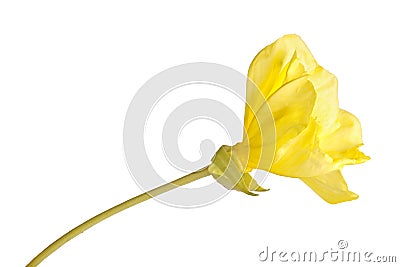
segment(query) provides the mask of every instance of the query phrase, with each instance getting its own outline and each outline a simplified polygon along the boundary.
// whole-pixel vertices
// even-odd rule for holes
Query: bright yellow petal
[[[358,198],[358,195],[348,190],[347,185],[340,171],[336,170],[317,177],[305,178],[300,179],[306,184],[316,193],[323,199],[329,203],[332,204],[353,200]]]
[[[340,108],[338,115],[338,121],[339,125],[335,131],[325,138],[323,142],[321,142],[321,146],[325,151],[330,152],[340,152],[345,151],[353,147],[362,145],[362,135],[361,126],[359,120],[352,114]]]
[[[252,122],[247,129],[248,139],[243,142],[243,146],[248,146],[251,151],[248,161],[248,167],[269,171],[274,158],[274,151],[275,147],[278,149],[305,129],[309,123],[316,95],[312,85],[307,79],[307,77],[303,77],[286,84],[268,99],[269,106],[273,112],[271,113],[269,110],[259,109]],[[273,131],[274,121],[275,123],[275,136]]]
[[[342,166],[345,164],[356,164],[364,162],[370,158],[357,149],[362,145],[362,132],[360,123],[358,119],[352,114],[344,110],[340,110],[338,116],[338,120],[339,126],[334,132],[322,139],[321,144],[321,149],[331,156],[334,160],[337,165]]]
[[[335,166],[332,158],[319,148],[319,141],[320,133],[324,131],[323,127],[328,128],[335,124],[338,109],[337,100],[337,85],[335,77],[320,67],[318,67],[314,72],[310,74],[286,84],[273,94],[268,100],[270,106],[275,120],[276,134],[276,151],[274,163],[271,168],[271,172],[284,176],[297,177],[308,177],[317,176],[333,170]]]
[[[244,146],[251,150],[248,170],[255,168],[269,170],[272,163],[275,146],[274,138],[278,143],[282,144],[294,137],[307,127],[315,99],[315,94],[311,82],[306,79],[307,75],[315,70],[317,65],[308,48],[298,35],[286,35],[276,41],[259,52],[250,66],[248,76],[250,80],[247,85],[246,96],[247,105],[246,105],[244,122],[246,130],[243,139]],[[266,98],[274,113],[273,118],[266,102]],[[275,138],[274,129],[278,130]],[[272,122],[275,118],[275,129]]]
[[[288,141],[276,150],[275,160],[271,168],[271,172],[279,175],[297,178],[302,178],[318,176],[331,171],[335,169],[332,158],[321,150],[319,146],[318,133],[318,125],[313,118],[305,130],[295,137]]]
[[[253,110],[253,112],[246,106],[244,123],[246,130],[253,119],[253,114],[255,114],[264,101],[286,83],[299,78],[308,73],[312,72],[317,66],[317,64],[308,48],[298,35],[285,35],[259,52],[253,60],[249,68],[248,75],[249,80],[246,93],[246,101]],[[264,97],[263,99],[260,94],[254,93],[253,87],[253,83],[258,87]]]
[[[308,80],[307,76],[306,76],[286,84],[273,94],[268,100],[275,122],[276,136],[276,149],[278,150],[290,140],[299,134],[309,125],[314,106],[316,99],[316,94],[312,84]],[[263,115],[261,114],[257,114],[257,118]]]
[[[361,127],[357,119],[349,113],[338,109],[337,88],[337,81],[336,77],[321,67],[317,67],[312,73],[286,84],[271,96],[268,100],[275,120],[276,130],[276,150],[275,159],[271,168],[271,172],[284,176],[304,178],[318,176],[336,169],[340,169],[345,164],[360,163],[370,159],[357,149],[361,144]]]
[[[248,129],[244,129],[243,140],[242,142],[235,145],[233,150],[237,151],[240,158],[247,172],[254,168],[269,170],[274,158],[276,140],[275,135],[275,125],[273,116],[268,104],[265,100],[263,106],[258,111]]]
[[[300,37],[296,35],[285,35],[259,52],[253,60],[249,68],[248,77],[251,80],[260,88],[266,99],[271,95],[285,83],[298,78],[315,69],[317,65],[310,51]]]
[[[309,80],[308,75],[292,81],[284,85],[267,100],[272,113],[273,119],[275,123],[275,140],[278,159],[275,156],[275,160],[279,160],[279,156],[284,156],[279,152],[281,147],[286,145],[288,141],[294,138],[302,132],[309,125],[317,95],[312,83]],[[248,126],[247,130],[249,146],[251,150],[248,167],[269,171],[273,157],[273,151],[270,151],[273,147],[271,130],[273,121],[269,121],[269,125],[259,125],[259,122],[264,120],[271,115],[265,110],[259,109],[250,125]]]
[[[316,121],[320,127],[319,135],[321,138],[325,135],[329,134],[338,127],[337,119],[339,111],[338,100],[337,86],[338,86],[336,77],[330,73],[326,70],[319,66],[315,70],[313,73],[308,76],[308,80],[312,83],[316,94],[316,99],[313,110],[312,116]]]

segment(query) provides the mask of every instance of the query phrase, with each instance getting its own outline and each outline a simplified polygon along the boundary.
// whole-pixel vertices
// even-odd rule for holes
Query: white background
[[[247,1],[239,4],[232,1],[201,1],[194,3],[171,1],[144,1],[140,4],[128,1],[1,1],[0,9],[0,266],[23,266],[34,256],[63,233],[94,215],[141,192],[131,178],[124,161],[122,135],[125,113],[132,98],[140,86],[155,74],[174,65],[197,61],[221,63],[245,74],[252,59],[259,50],[284,34],[297,33],[303,38],[320,64],[338,77],[340,105],[358,116],[362,123],[365,146],[361,149],[373,158],[365,164],[345,167],[344,174],[350,188],[361,196],[358,200],[337,205],[328,205],[298,180],[271,175],[264,185],[272,190],[255,198],[234,191],[216,204],[196,209],[181,209],[168,207],[152,200],[132,208],[105,221],[71,241],[43,262],[42,266],[264,266],[271,263],[259,262],[258,255],[267,245],[274,250],[331,250],[340,239],[348,240],[350,250],[373,251],[377,255],[399,255],[398,251],[399,155],[398,131],[399,51],[398,26],[400,22],[396,1]],[[198,150],[193,150],[192,155],[187,151],[188,158],[197,156]]]

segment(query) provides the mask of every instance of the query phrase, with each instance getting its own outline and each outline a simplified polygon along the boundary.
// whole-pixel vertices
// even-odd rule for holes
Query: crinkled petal
[[[313,71],[317,66],[317,64],[308,48],[299,36],[293,34],[286,35],[276,41],[259,52],[253,60],[249,68],[248,75],[249,80],[247,87],[246,101],[250,104],[246,107],[244,124],[246,129],[249,126],[255,114],[260,106],[262,106],[264,101],[285,84],[304,75]],[[255,85],[261,91],[263,98],[258,94],[254,94],[253,90],[248,90]],[[249,107],[254,110],[252,113]]]
[[[321,137],[330,133],[338,127],[337,119],[339,111],[338,100],[337,86],[338,86],[336,77],[332,74],[326,70],[319,66],[318,66],[313,73],[308,76],[308,80],[312,83],[316,94],[316,98],[315,103],[313,109],[312,115],[320,127],[319,136]]]
[[[300,77],[316,68],[317,64],[310,51],[301,38],[296,35],[292,34],[290,35],[286,35],[276,41],[259,52],[253,60],[249,68],[248,76],[262,91],[266,99],[283,85],[283,84]]]
[[[361,135],[361,127],[356,117],[338,108],[337,89],[337,81],[336,77],[321,67],[317,67],[312,73],[289,83],[282,87],[268,99],[276,123],[276,150],[275,159],[271,168],[271,172],[284,176],[295,177],[309,177],[318,176],[336,169],[340,169],[345,164],[354,164],[363,162],[370,159],[357,149],[362,144]],[[308,83],[301,83],[304,79]],[[313,97],[310,92],[314,93]]]
[[[278,150],[290,140],[294,138],[304,130],[309,125],[315,101],[316,101],[316,94],[312,84],[309,82],[307,77],[303,77],[293,81],[285,85],[272,95],[268,100],[275,122],[276,136],[276,148]],[[262,116],[261,114],[257,114],[257,116]]]
[[[321,150],[319,146],[318,133],[318,124],[312,118],[307,128],[294,138],[290,140],[277,149],[274,163],[272,164],[271,171],[273,173],[283,176],[302,178],[318,176],[336,169],[333,163],[332,158]]]
[[[251,151],[248,162],[248,167],[269,171],[274,157],[274,152],[275,144],[278,149],[300,133],[306,128],[310,120],[316,96],[312,83],[308,81],[306,76],[286,84],[272,95],[268,100],[269,107],[272,111],[272,117],[269,110],[259,109],[252,122],[246,130],[248,137],[248,145]],[[273,139],[273,129],[275,121],[275,139]],[[264,121],[268,118],[267,123]]]
[[[358,195],[348,190],[347,185],[340,171],[336,170],[326,174],[315,177],[305,178],[300,179],[306,184],[316,193],[323,199],[327,202],[331,204],[342,203],[340,202],[350,201],[358,198]]]
[[[323,151],[328,154],[334,160],[336,165],[341,166],[348,164],[355,164],[362,163],[370,159],[370,158],[363,153],[358,149],[362,144],[362,135],[361,126],[359,120],[352,114],[344,110],[339,110],[338,119],[339,127],[333,132],[329,135],[322,139],[320,144]]]

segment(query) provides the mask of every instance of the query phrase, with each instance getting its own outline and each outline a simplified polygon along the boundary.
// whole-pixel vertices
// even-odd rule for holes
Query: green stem
[[[150,199],[156,196],[176,188],[187,184],[209,175],[208,166],[197,171],[182,177],[178,179],[132,198],[105,211],[95,216],[76,227],[65,234],[51,244],[40,253],[29,263],[28,263],[27,267],[31,267],[36,266],[40,263],[55,251],[67,242],[98,223],[128,208]]]

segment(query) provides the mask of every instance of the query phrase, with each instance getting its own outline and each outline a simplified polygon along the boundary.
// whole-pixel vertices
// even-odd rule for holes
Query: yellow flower
[[[249,80],[246,86],[246,102],[243,141],[232,146],[222,146],[217,152],[209,166],[184,176],[172,182],[160,186],[117,205],[91,218],[65,234],[51,244],[35,257],[27,266],[36,266],[64,244],[81,233],[105,219],[124,210],[175,188],[211,175],[226,188],[243,192],[250,195],[257,195],[253,192],[266,191],[248,173],[254,169],[260,169],[284,176],[299,178],[328,203],[338,203],[359,198],[356,194],[348,190],[347,185],[341,173],[342,167],[347,164],[358,164],[366,161],[370,158],[358,150],[362,143],[360,123],[355,116],[346,111],[339,109],[337,95],[337,82],[336,77],[318,65],[302,40],[297,35],[286,35],[264,49],[257,54],[250,66],[248,76]]]
[[[249,67],[245,109],[243,141],[231,147],[223,146],[215,155],[209,169],[210,173],[225,187],[251,194],[262,189],[248,173],[253,169],[261,169],[283,176],[299,178],[324,200],[332,204],[357,199],[358,195],[350,191],[341,173],[342,167],[347,164],[358,164],[366,161],[370,158],[358,150],[362,143],[360,123],[356,117],[347,111],[338,108],[337,81],[335,76],[319,66],[303,41],[296,35],[286,35],[259,52]]]

